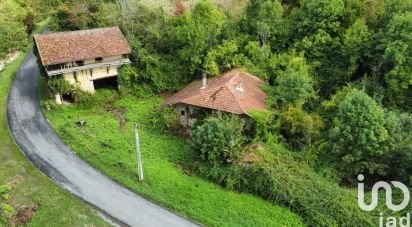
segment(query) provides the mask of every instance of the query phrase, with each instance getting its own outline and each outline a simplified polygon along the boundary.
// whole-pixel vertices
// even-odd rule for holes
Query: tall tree
[[[342,61],[343,57],[340,51],[342,45],[341,36],[344,30],[344,23],[343,17],[345,13],[344,8],[344,2],[341,0],[309,0],[303,2],[301,8],[292,13],[292,17],[294,45],[297,50],[305,52],[305,56],[310,60],[317,63],[316,73],[320,76],[318,81],[321,86],[321,94],[325,97],[329,96],[334,90],[348,81],[348,74],[345,69],[346,65],[344,61]]]
[[[345,173],[346,177],[353,177],[353,175],[361,173],[370,174],[376,174],[385,175],[388,166],[382,160],[388,151],[387,141],[389,137],[388,131],[385,127],[385,121],[383,108],[364,92],[357,90],[352,90],[338,105],[338,112],[333,124],[334,126],[330,132],[330,143],[332,147],[332,151],[335,156],[339,158],[336,165]]]
[[[174,29],[173,40],[177,56],[180,60],[182,64],[186,65],[189,73],[193,74],[196,70],[200,69],[208,49],[218,44],[219,39],[218,39],[222,32],[223,27],[226,21],[226,17],[222,10],[219,9],[209,1],[205,0],[196,5],[192,13],[186,12],[181,16],[177,18],[176,25]]]
[[[390,98],[392,102],[401,105],[405,104],[411,108],[412,108],[412,35],[412,12],[402,14],[397,14],[390,20],[385,33],[385,53],[384,58],[390,66],[390,70],[385,74],[385,79],[389,89]]]
[[[292,69],[289,69],[279,76],[277,84],[274,89],[277,98],[282,101],[282,102],[299,106],[303,105],[308,99],[315,96],[315,92],[313,88],[313,84],[312,80],[308,75],[301,72],[298,72]]]
[[[284,47],[286,41],[287,29],[287,25],[286,21],[283,17],[283,8],[281,4],[278,0],[252,0],[246,8],[245,15],[244,23],[249,33],[254,36],[258,39],[263,46],[269,44],[276,49]]]
[[[357,19],[354,24],[351,25],[345,32],[343,39],[342,53],[345,58],[343,58],[346,63],[347,61],[347,68],[348,76],[352,74],[363,64],[362,60],[367,53],[369,48],[372,35],[368,28],[364,19]]]

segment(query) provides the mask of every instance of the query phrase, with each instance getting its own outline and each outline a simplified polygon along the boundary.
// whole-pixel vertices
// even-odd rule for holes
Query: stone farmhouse
[[[180,117],[180,124],[185,127],[190,127],[195,123],[196,119],[195,115],[197,110],[214,110],[236,114],[243,116],[247,116],[250,111],[254,109],[260,110],[265,108],[265,103],[266,95],[260,88],[264,81],[240,69],[235,69],[220,76],[208,80],[205,75],[202,80],[194,81],[182,90],[165,101],[164,106],[174,106]]]
[[[107,78],[118,76],[118,68],[122,65],[131,63],[127,56],[131,53],[131,49],[122,33],[118,27],[109,27],[105,28],[54,33],[33,36],[41,62],[46,72],[48,77],[61,76],[71,84],[76,85],[81,89],[94,94],[95,88],[95,81]],[[60,94],[56,94],[56,102],[61,104],[61,99]]]

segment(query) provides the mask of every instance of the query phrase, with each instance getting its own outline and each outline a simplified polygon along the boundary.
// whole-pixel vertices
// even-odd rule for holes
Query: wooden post
[[[136,149],[137,159],[138,171],[138,175],[139,181],[142,181],[144,179],[143,174],[142,162],[141,158],[140,149],[140,145],[138,131],[138,126],[136,122],[135,127],[135,131]]]

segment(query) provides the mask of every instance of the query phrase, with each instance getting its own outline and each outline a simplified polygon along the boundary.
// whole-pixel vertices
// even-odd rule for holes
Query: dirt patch
[[[175,94],[175,92],[174,92],[168,91],[170,92],[164,92],[159,94],[160,97],[164,99],[168,99],[169,98]]]
[[[1,60],[0,61],[0,71],[2,71],[4,69],[5,65],[10,63],[17,59],[19,57],[20,53],[19,51],[15,51],[15,52],[10,53],[7,55],[6,55],[5,59]]]
[[[11,226],[18,225],[24,225],[30,222],[32,218],[35,214],[39,207],[39,205],[37,204],[33,204],[29,205],[24,205],[19,208],[16,213],[11,219],[10,222],[13,225]]]
[[[112,113],[115,118],[118,119],[119,123],[119,129],[122,131],[127,121],[125,117],[126,109],[125,107],[115,107],[111,105],[106,105],[105,108],[107,112]]]

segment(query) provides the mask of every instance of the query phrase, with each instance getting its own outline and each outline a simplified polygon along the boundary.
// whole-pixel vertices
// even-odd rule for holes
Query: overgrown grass
[[[28,162],[24,156],[16,146],[9,133],[6,120],[6,102],[8,91],[15,73],[25,58],[25,54],[22,54],[19,58],[5,68],[0,74],[0,166],[0,185],[8,185],[12,188],[9,193],[10,197],[6,202],[10,204],[17,210],[23,205],[38,204],[39,208],[30,223],[30,226],[83,226],[87,225],[98,226],[109,226],[96,212],[87,205],[61,189],[53,183],[44,175],[39,172],[32,164]]]
[[[96,95],[97,103],[88,107],[73,105],[61,107],[56,107],[50,111],[45,111],[49,120],[65,143],[69,145],[79,156],[118,182],[139,193],[182,214],[209,226],[300,226],[304,225],[301,218],[287,208],[275,205],[251,195],[231,192],[192,174],[183,168],[184,163],[192,162],[192,153],[186,141],[161,130],[153,125],[151,119],[155,116],[159,106],[163,100],[158,97],[141,100],[130,96],[120,97],[115,91],[101,90]],[[140,184],[137,180],[137,172],[134,142],[134,122],[139,123],[142,155],[145,180]],[[87,122],[84,128],[76,126],[75,121],[82,119]],[[122,126],[125,119],[126,123]]]

